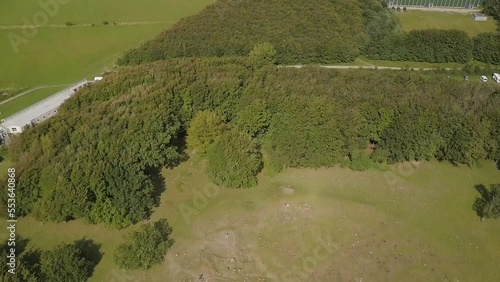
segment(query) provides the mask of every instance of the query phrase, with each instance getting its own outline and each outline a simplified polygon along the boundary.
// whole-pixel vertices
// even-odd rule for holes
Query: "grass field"
[[[456,29],[465,31],[471,36],[472,36],[485,32],[495,32],[498,24],[490,16],[486,22],[474,21],[471,15],[462,13],[446,12],[424,11],[411,10],[404,13],[402,12],[395,12],[404,30],[406,31],[437,28],[435,29]]]
[[[364,172],[353,172],[347,169],[293,169],[278,173],[262,172],[259,186],[250,189],[228,190],[209,185],[208,177],[204,173],[204,162],[193,158],[174,169],[164,171],[166,186],[161,203],[152,216],[152,220],[167,218],[173,227],[175,243],[167,255],[164,263],[145,272],[118,270],[112,259],[112,253],[127,230],[120,231],[89,225],[79,221],[57,224],[46,223],[42,225],[31,217],[18,221],[18,234],[31,238],[32,246],[47,248],[84,237],[102,245],[103,256],[91,281],[159,281],[196,281],[201,274],[210,281],[264,281],[326,281],[406,281],[410,276],[412,281],[498,281],[500,274],[496,259],[500,256],[500,221],[487,220],[482,223],[472,210],[472,204],[478,193],[473,186],[480,184],[487,185],[500,182],[500,171],[490,162],[475,168],[460,167],[432,162],[408,164]]]
[[[95,75],[113,67],[114,62],[123,52],[139,45],[167,28],[180,19],[198,12],[215,0],[149,0],[143,1],[121,0],[72,0],[65,4],[59,6],[57,13],[48,16],[48,23],[40,26],[37,34],[26,42],[18,45],[18,53],[12,46],[10,35],[22,36],[22,31],[31,31],[31,29],[23,30],[20,26],[28,24],[23,21],[24,17],[33,24],[33,16],[44,11],[36,1],[20,0],[22,1],[3,1],[0,5],[0,61],[2,66],[0,70],[0,89],[23,89],[37,86],[73,83],[86,77],[91,78]],[[73,27],[64,26],[68,21],[78,25]],[[105,26],[104,21],[110,22]]]
[[[8,86],[28,86],[58,84],[77,82],[87,76],[92,76],[112,67],[114,62],[122,52],[144,40],[152,37],[166,28],[167,24],[157,24],[153,25],[127,26],[107,26],[64,28],[41,28],[38,35],[27,44],[20,47],[20,52],[16,54],[12,50],[6,38],[9,31],[0,31],[0,52],[3,62],[10,66],[9,68],[1,68],[0,73],[1,85]]]
[[[50,24],[63,24],[69,21],[77,24],[90,23],[101,24],[105,21],[113,22],[162,21],[176,21],[181,18],[199,11],[208,4],[214,2],[214,0],[144,0],[140,1],[134,0],[64,0],[68,4],[59,5],[59,10],[54,16],[50,18]],[[36,13],[43,10],[38,4],[40,1],[24,0],[16,1],[3,1],[0,4],[0,25],[24,25],[22,18],[25,17],[31,22]],[[41,1],[41,2],[52,2],[49,0]]]

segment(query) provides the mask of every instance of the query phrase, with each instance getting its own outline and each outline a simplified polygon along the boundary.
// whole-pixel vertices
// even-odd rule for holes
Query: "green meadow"
[[[53,0],[64,4],[58,4],[59,8],[57,12],[54,16],[50,16],[50,20],[49,24],[63,24],[70,21],[76,24],[92,23],[101,24],[105,21],[127,22],[150,21],[175,22],[182,18],[200,11],[207,5],[214,2],[214,0],[144,0],[140,1],[134,0]],[[48,3],[54,1],[48,0],[20,0],[16,1],[3,1],[0,5],[0,25],[24,25],[23,19],[24,17],[31,21],[36,13],[44,10],[39,3]]]
[[[500,255],[500,222],[492,220],[480,221],[472,208],[473,201],[479,194],[474,187],[481,184],[486,186],[500,182],[500,171],[493,163],[485,162],[473,168],[434,162],[409,163],[357,172],[341,168],[319,169],[291,169],[278,173],[266,170],[259,175],[259,186],[248,189],[227,189],[214,187],[204,172],[206,163],[195,156],[174,169],[164,170],[165,186],[160,205],[151,216],[151,221],[167,217],[174,231],[172,235],[175,242],[163,263],[145,272],[119,270],[113,261],[113,252],[125,233],[138,225],[120,231],[87,224],[79,220],[65,223],[42,223],[31,217],[21,219],[18,223],[18,233],[31,239],[30,246],[44,249],[48,249],[62,242],[68,242],[85,237],[101,245],[102,258],[90,281],[195,281],[202,274],[211,280],[244,281],[331,281],[402,281],[410,277],[415,281],[497,281],[500,276],[497,259]]]

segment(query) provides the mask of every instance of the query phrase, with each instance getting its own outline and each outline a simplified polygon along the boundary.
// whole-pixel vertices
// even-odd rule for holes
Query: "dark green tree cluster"
[[[484,13],[489,15],[493,17],[495,19],[500,21],[500,0],[485,0],[484,3],[483,7],[484,9]]]
[[[493,34],[478,36],[472,39],[463,31],[434,29],[404,32],[396,16],[387,7],[385,1],[371,0],[341,1],[337,0],[275,0],[271,1],[259,0],[244,1],[232,0],[219,0],[199,14],[183,20],[154,39],[127,53],[119,60],[119,64],[132,65],[182,57],[207,57],[242,56],[250,53],[255,63],[300,64],[314,63],[329,64],[352,61],[361,53],[371,59],[441,63],[466,63],[473,59],[492,64],[498,64],[498,36]],[[491,0],[487,9],[494,12],[497,0]]]
[[[120,268],[127,269],[141,269],[145,270],[156,264],[158,264],[162,262],[167,251],[172,245],[174,241],[169,238],[172,231],[167,221],[162,219],[155,222],[142,225],[140,229],[129,234],[127,237],[126,241],[118,246],[114,253],[114,258],[116,263]]]
[[[230,130],[225,133],[213,144],[208,153],[208,173],[216,184],[227,187],[237,188],[255,186],[257,182],[256,176],[262,167],[262,161],[261,154],[257,147],[256,143],[247,135],[235,130]]]
[[[184,58],[133,67],[109,75],[106,81],[84,90],[62,106],[57,116],[25,132],[8,147],[16,163],[19,184],[19,201],[23,202],[22,214],[31,212],[43,219],[57,221],[82,218],[120,228],[146,218],[155,202],[157,172],[160,167],[176,165],[186,137],[192,136],[206,140],[212,179],[227,186],[246,186],[255,183],[255,175],[259,170],[260,156],[264,149],[270,164],[279,169],[286,167],[328,167],[341,163],[357,170],[365,169],[375,162],[394,162],[433,159],[472,165],[481,159],[500,160],[500,92],[495,85],[453,80],[440,73],[424,73],[407,71],[359,70],[340,71],[316,68],[294,69],[265,65],[254,68],[249,56],[238,58]],[[243,134],[249,138],[234,134],[223,135],[230,128]],[[234,164],[241,161],[247,165],[234,169]],[[217,133],[203,132],[208,128],[217,128]],[[193,135],[192,128],[195,124],[199,132]],[[210,153],[210,146],[220,148]],[[233,150],[241,145],[245,150]]]
[[[373,59],[422,62],[439,63],[455,62],[460,63],[466,63],[472,59],[472,43],[470,38],[464,31],[454,30],[448,30],[430,29],[428,30],[415,30],[405,33],[386,36],[379,40],[377,39],[371,42],[366,49],[366,56]]]
[[[151,41],[136,49],[129,52],[119,60],[119,64],[128,65],[180,57],[244,56],[248,54],[258,44],[268,42],[276,50],[275,61],[280,64],[349,62],[354,60],[358,55],[361,48],[366,39],[359,1],[321,0],[253,0],[249,1],[229,0],[220,0],[213,4],[197,15],[184,19]]]
[[[212,111],[206,110],[197,113],[191,121],[187,133],[186,142],[189,147],[193,149],[197,149],[201,153],[205,153],[216,140],[220,137],[227,127],[224,118]]]
[[[156,168],[176,162],[178,155],[176,143],[180,128],[180,123],[167,106],[168,101],[159,102],[147,95],[162,90],[138,86],[128,89],[122,98],[141,97],[146,103],[137,100],[132,104],[109,100],[98,105],[88,105],[80,107],[77,114],[71,114],[73,106],[80,104],[79,97],[48,124],[42,124],[34,131],[28,132],[23,138],[13,141],[12,156],[16,160],[19,174],[19,186],[20,215],[33,211],[39,218],[54,221],[63,221],[78,218],[85,218],[94,223],[101,223],[119,228],[125,227],[147,217],[152,207],[155,189],[152,180],[157,172]],[[87,93],[92,98],[92,92],[106,92],[104,88],[95,87]],[[37,140],[31,143],[28,139]]]
[[[494,65],[500,65],[500,33],[481,33],[474,37],[473,38],[473,58],[476,60]]]
[[[27,240],[19,238],[16,242],[16,256],[17,260],[15,274],[9,273],[7,264],[8,260],[7,256],[10,252],[11,247],[6,244],[0,244],[1,263],[0,270],[0,281],[9,282],[42,282],[46,281],[57,282],[66,282],[68,281],[81,282],[87,281],[91,276],[94,268],[101,259],[102,254],[99,250],[100,247],[90,240],[83,239],[76,241],[71,244],[61,244],[52,249],[43,251],[36,249],[26,249]]]
[[[481,217],[481,221],[482,220],[490,218],[496,219],[500,218],[500,184],[494,184],[488,189],[482,185],[476,186],[476,189],[480,192],[481,196],[477,198],[473,206],[474,210],[476,211],[477,215]]]
[[[403,31],[396,16],[386,7],[386,3],[372,0],[359,0],[363,11],[363,18],[366,32],[369,37],[364,52],[366,56],[372,59],[390,60],[397,61],[409,61],[439,63],[457,62],[458,63],[466,63],[473,59],[495,65],[500,65],[500,38],[498,33],[482,33],[470,39],[464,31],[454,30],[441,30],[437,29],[423,30],[417,30],[407,33]],[[494,2],[498,2],[498,0],[491,0],[487,9],[494,11]]]

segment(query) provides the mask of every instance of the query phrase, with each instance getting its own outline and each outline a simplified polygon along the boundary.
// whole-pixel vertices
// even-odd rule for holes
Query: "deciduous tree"
[[[140,229],[131,233],[127,236],[126,241],[118,246],[114,253],[114,258],[116,263],[120,268],[127,269],[141,269],[145,270],[156,264],[158,264],[162,262],[167,251],[172,245],[174,241],[169,238],[172,231],[168,223],[164,218],[159,221],[142,225]]]

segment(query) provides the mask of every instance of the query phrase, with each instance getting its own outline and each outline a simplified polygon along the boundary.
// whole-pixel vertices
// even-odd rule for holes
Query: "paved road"
[[[30,89],[10,98],[0,102],[0,105],[4,104],[10,101],[20,97],[24,95],[38,90],[50,88],[60,87],[74,85],[72,84],[63,84],[61,85],[47,85],[39,86],[35,88]]]

